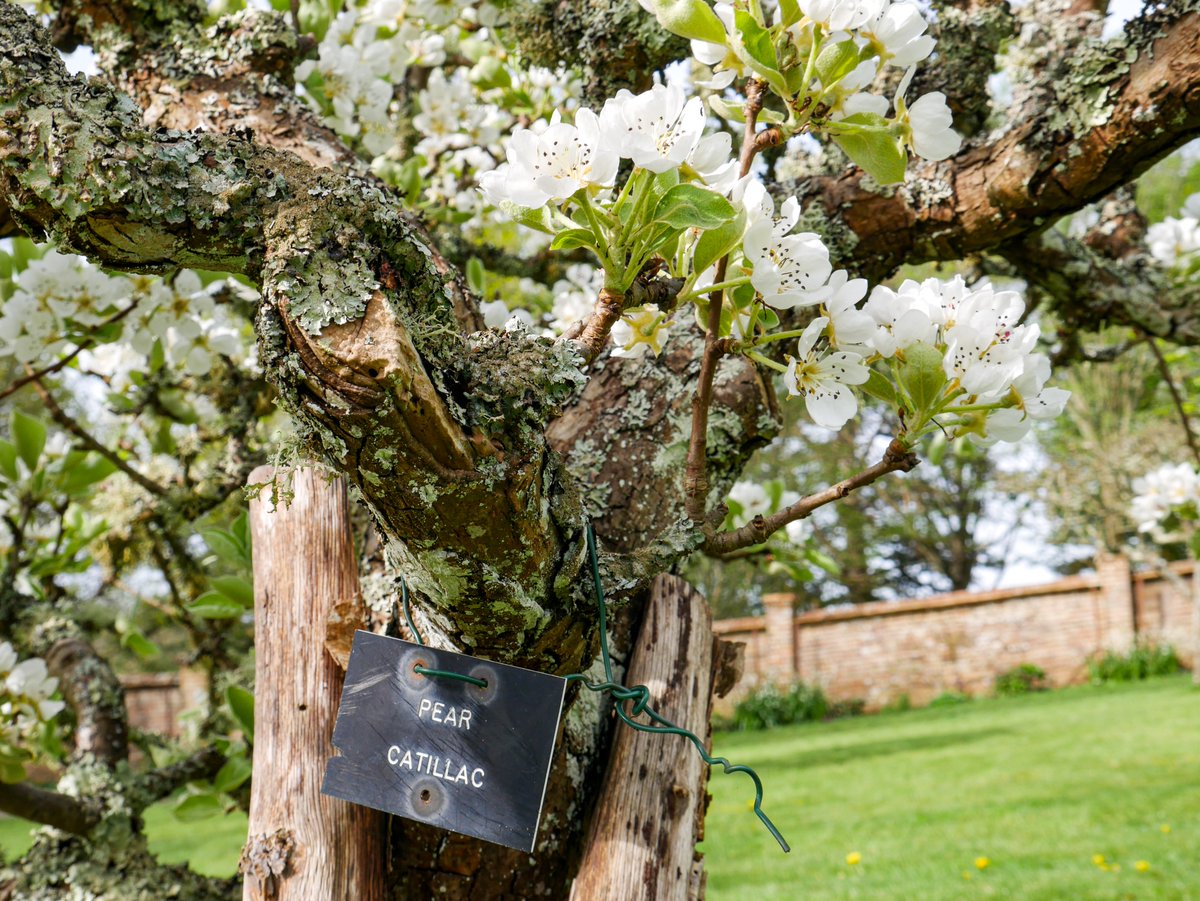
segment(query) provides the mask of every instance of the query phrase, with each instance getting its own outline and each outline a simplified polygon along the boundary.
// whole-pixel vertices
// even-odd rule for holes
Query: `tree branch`
[[[817,493],[808,496],[769,516],[757,516],[748,524],[736,530],[715,535],[707,540],[702,548],[710,555],[723,556],[743,548],[762,543],[774,533],[791,522],[807,517],[818,508],[845,497],[852,492],[867,486],[888,473],[910,471],[920,462],[916,455],[909,451],[895,438],[880,461],[855,475]]]
[[[86,641],[77,637],[67,637],[56,641],[45,655],[48,670],[58,678],[64,698],[76,715],[75,740],[75,756],[90,754],[111,767],[128,758],[128,734],[124,692],[113,670]]]
[[[1200,466],[1200,449],[1187,412],[1184,400],[1173,377],[1166,359],[1154,338],[1148,336],[1146,340],[1153,353],[1160,373],[1169,390],[1190,451],[1198,466]]]
[[[692,422],[684,478],[685,509],[693,524],[709,535],[714,526],[707,522],[707,504],[710,488],[707,472],[707,441],[709,412],[712,405],[714,379],[719,361],[729,345],[720,336],[724,289],[710,293],[704,345],[698,384],[692,406]],[[744,177],[750,172],[755,155],[769,144],[756,133],[758,115],[762,110],[766,85],[752,77],[745,85],[746,99],[743,110],[744,120],[743,137],[739,157],[739,176]],[[713,284],[718,285],[724,282],[729,260],[727,253],[717,264]],[[777,135],[773,143],[778,143],[778,130],[769,129],[763,132],[763,138],[770,134]]]
[[[1046,227],[1050,222],[1106,195],[1200,132],[1200,4],[1193,0],[1156,5],[1127,26],[1130,37],[1104,42],[1095,39],[1061,51],[1065,72],[1044,86],[1055,100],[1034,110],[1026,106],[1014,109],[1009,123],[992,137],[943,162],[913,164],[904,187],[881,192],[861,170],[803,179],[794,188],[820,212],[809,212],[810,222],[831,241],[835,262],[852,265],[866,278],[886,278],[902,264],[960,259]],[[811,221],[813,216],[825,216],[825,223]]]
[[[23,782],[14,784],[0,783],[0,811],[27,820],[49,826],[76,835],[85,835],[101,820],[97,811],[75,798],[50,790],[43,789]]]

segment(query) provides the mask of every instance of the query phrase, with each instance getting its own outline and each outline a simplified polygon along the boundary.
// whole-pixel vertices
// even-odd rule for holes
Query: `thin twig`
[[[151,494],[161,497],[168,495],[168,489],[146,477],[131,466],[115,452],[97,440],[61,408],[49,391],[38,378],[33,378],[32,383],[54,420],[74,435],[90,449],[104,457],[137,484]]]
[[[728,343],[720,338],[720,327],[724,290],[716,290],[710,295],[706,335],[698,386],[693,400],[692,421],[684,480],[685,506],[688,517],[710,534],[713,527],[705,521],[709,487],[707,474],[707,443],[708,415],[712,404],[714,379],[718,362],[728,348]],[[744,116],[745,124],[740,155],[740,177],[747,175],[752,167],[754,156],[761,148],[756,131],[757,118],[762,109],[765,86],[754,78],[747,82]],[[725,255],[718,263],[714,284],[721,284],[725,279],[729,256]]]
[[[806,517],[822,506],[845,497],[851,492],[867,486],[889,472],[910,472],[919,462],[919,458],[897,440],[893,440],[880,461],[855,475],[807,497],[769,516],[757,516],[747,525],[735,530],[710,536],[702,547],[707,554],[723,556],[739,549],[763,543],[769,536],[789,523]]]
[[[1189,416],[1186,411],[1184,400],[1172,376],[1169,365],[1166,360],[1154,337],[1147,334],[1146,340],[1156,359],[1160,373],[1168,387],[1185,434],[1186,440],[1195,461],[1200,467],[1200,445],[1192,428]]]
[[[91,347],[95,342],[94,336],[88,336],[79,343],[71,353],[52,364],[30,373],[14,382],[0,392],[0,400],[3,400],[24,386],[61,370],[71,363],[82,351]],[[109,318],[95,328],[98,329],[119,322],[138,306],[139,302],[135,301]]]

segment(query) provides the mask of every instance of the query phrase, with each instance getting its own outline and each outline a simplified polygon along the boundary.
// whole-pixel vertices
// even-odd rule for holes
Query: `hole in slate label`
[[[477,664],[470,669],[469,675],[477,679],[483,680],[486,684],[485,686],[478,686],[471,684],[467,684],[468,697],[481,703],[487,704],[493,700],[497,692],[498,672],[493,668],[483,664]]]
[[[441,813],[447,802],[447,794],[434,778],[424,777],[416,782],[412,787],[410,797],[412,809],[417,818],[427,819]]]
[[[428,653],[412,652],[403,657],[398,663],[397,679],[408,689],[414,692],[423,693],[432,690],[435,680],[427,677],[416,671],[416,667],[434,668],[434,661]]]
[[[373,367],[368,368],[367,372],[370,378],[378,378],[378,370]]]

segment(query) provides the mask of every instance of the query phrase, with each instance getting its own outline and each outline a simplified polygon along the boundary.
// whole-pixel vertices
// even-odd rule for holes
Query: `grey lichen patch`
[[[473,386],[468,402],[468,421],[512,447],[542,446],[545,426],[576,396],[586,382],[582,369],[582,359],[572,343],[531,336],[519,328],[506,332],[485,331],[472,334],[466,380]]]

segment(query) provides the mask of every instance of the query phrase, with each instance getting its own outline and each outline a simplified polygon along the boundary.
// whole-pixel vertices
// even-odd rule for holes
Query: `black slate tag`
[[[533,851],[567,681],[559,677],[361,631],[355,633],[332,743],[341,754],[327,761],[322,793],[520,850]],[[486,689],[454,679],[418,674],[414,669],[417,665],[486,679]]]

